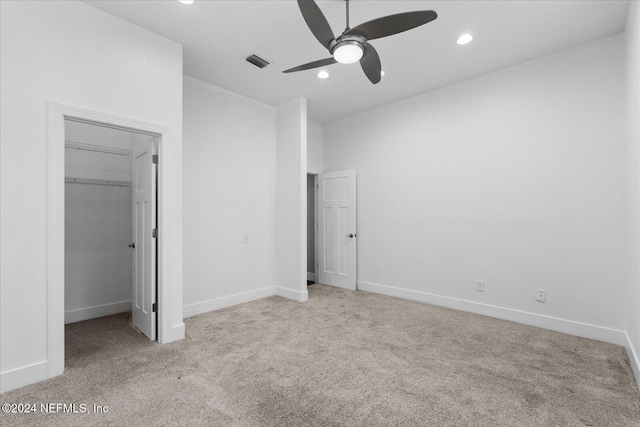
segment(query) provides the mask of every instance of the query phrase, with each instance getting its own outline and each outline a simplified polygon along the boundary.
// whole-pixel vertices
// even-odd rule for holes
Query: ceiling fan
[[[359,25],[352,29],[349,26],[349,0],[346,0],[346,28],[340,36],[335,37],[329,24],[325,17],[314,0],[297,0],[299,7],[306,22],[312,33],[325,48],[331,53],[332,57],[315,61],[283,71],[283,73],[288,73],[306,70],[333,64],[337,62],[347,64],[354,63],[359,61],[365,74],[373,84],[377,84],[381,78],[381,64],[379,56],[374,47],[367,42],[371,40],[389,36],[409,30],[433,21],[437,18],[437,13],[431,10],[400,13],[375,19]]]

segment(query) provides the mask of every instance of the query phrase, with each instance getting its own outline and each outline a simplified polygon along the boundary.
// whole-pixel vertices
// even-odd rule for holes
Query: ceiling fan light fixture
[[[337,38],[324,15],[315,0],[297,0],[298,6],[307,25],[320,44],[329,51],[331,57],[311,62],[285,70],[282,73],[297,72],[331,65],[336,63],[349,64],[359,62],[364,73],[371,83],[376,84],[380,82],[383,74],[379,54],[369,41],[398,34],[421,26],[435,20],[438,16],[434,10],[421,10],[384,16],[361,24],[351,29],[349,23],[349,0],[345,0],[346,10],[346,28]]]
[[[179,2],[183,4],[188,5],[192,4],[195,1],[193,0],[178,0]]]
[[[333,51],[333,55],[335,60],[340,63],[345,64],[351,64],[359,61],[363,57],[364,53],[364,49],[361,43],[357,41],[351,40],[347,40],[349,41],[344,41],[337,44]]]
[[[456,41],[456,43],[459,45],[465,45],[469,43],[473,40],[473,36],[469,34],[462,34]]]

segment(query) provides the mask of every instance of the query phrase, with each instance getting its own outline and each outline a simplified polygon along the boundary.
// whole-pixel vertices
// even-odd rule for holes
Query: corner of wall
[[[307,131],[307,99],[297,98],[278,108],[276,116],[276,145],[275,214],[276,219],[275,236],[275,260],[276,294],[299,301],[306,301],[306,252],[307,248],[306,219]]]
[[[638,118],[640,114],[640,3],[633,1],[629,5],[627,20],[625,28],[625,42],[626,46],[625,65],[626,107],[627,189],[627,281],[628,288],[626,320],[627,338],[627,351],[637,384],[640,384],[640,360],[637,352],[640,348],[640,181],[640,122]]]
[[[0,373],[0,393],[6,392],[38,382],[43,381],[50,378],[49,371],[49,365],[47,361],[44,361],[29,365],[12,370]]]
[[[323,134],[324,130],[321,124],[308,120],[307,143],[307,172],[313,174],[319,174],[323,172]]]
[[[640,359],[629,336],[625,333],[626,338],[628,343],[625,346],[630,365],[632,369],[636,383],[636,385],[640,390]]]
[[[305,291],[298,291],[286,288],[276,287],[276,296],[283,297],[295,301],[300,302],[304,302],[308,301],[308,291],[304,290]]]

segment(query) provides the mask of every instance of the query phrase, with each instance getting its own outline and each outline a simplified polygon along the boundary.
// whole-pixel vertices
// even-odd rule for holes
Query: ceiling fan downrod
[[[349,21],[349,0],[346,0],[346,26],[345,33],[350,30]]]

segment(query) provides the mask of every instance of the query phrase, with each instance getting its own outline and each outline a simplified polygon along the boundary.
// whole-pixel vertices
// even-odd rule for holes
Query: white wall
[[[628,278],[629,292],[627,298],[627,331],[629,339],[629,355],[636,379],[640,384],[640,361],[639,357],[640,347],[640,3],[631,1],[625,31],[626,57],[626,113],[627,125],[626,130],[628,183],[627,181],[628,199],[627,209],[628,241]]]
[[[190,316],[222,307],[275,294],[274,264],[275,260],[274,227],[276,110],[272,107],[212,86],[189,77],[184,77],[184,234],[185,250],[184,271],[185,279],[184,292],[185,316]]]
[[[276,114],[275,201],[275,277],[277,295],[300,301],[306,301],[308,297],[306,286],[306,242],[307,238],[306,221],[307,216],[306,209],[307,120],[307,99],[301,98],[289,102],[278,108]]]
[[[165,254],[167,262],[164,278],[181,291],[170,298],[179,301],[180,308],[172,311],[172,325],[184,332],[182,321],[182,207],[181,199],[182,65],[182,49],[180,45],[77,1],[50,1],[4,2],[0,3],[0,91],[2,95],[0,102],[0,172],[0,234],[1,289],[0,294],[0,389],[4,391],[47,378],[49,374],[47,343],[47,103],[51,101],[158,124],[172,129],[175,139],[163,142],[166,201],[172,205],[165,213],[172,226],[163,237],[172,244]]]
[[[66,183],[65,191],[65,324],[131,310],[132,278],[132,250],[127,246],[132,240],[132,187]],[[73,149],[67,148],[65,152],[65,174],[72,177],[127,181],[132,181],[132,169],[131,156],[125,156]],[[69,121],[65,121],[65,139],[74,142],[131,150],[132,133],[114,129]]]
[[[307,125],[307,172],[313,174],[319,174],[323,172],[323,126],[315,122],[308,120]]]
[[[358,288],[474,311],[618,343],[624,344],[625,306],[625,161],[623,103],[623,36],[618,34],[335,122],[324,125],[324,171],[356,169],[358,176]],[[547,290],[546,304],[535,301],[536,289]],[[486,292],[476,292],[476,280],[486,281]]]

